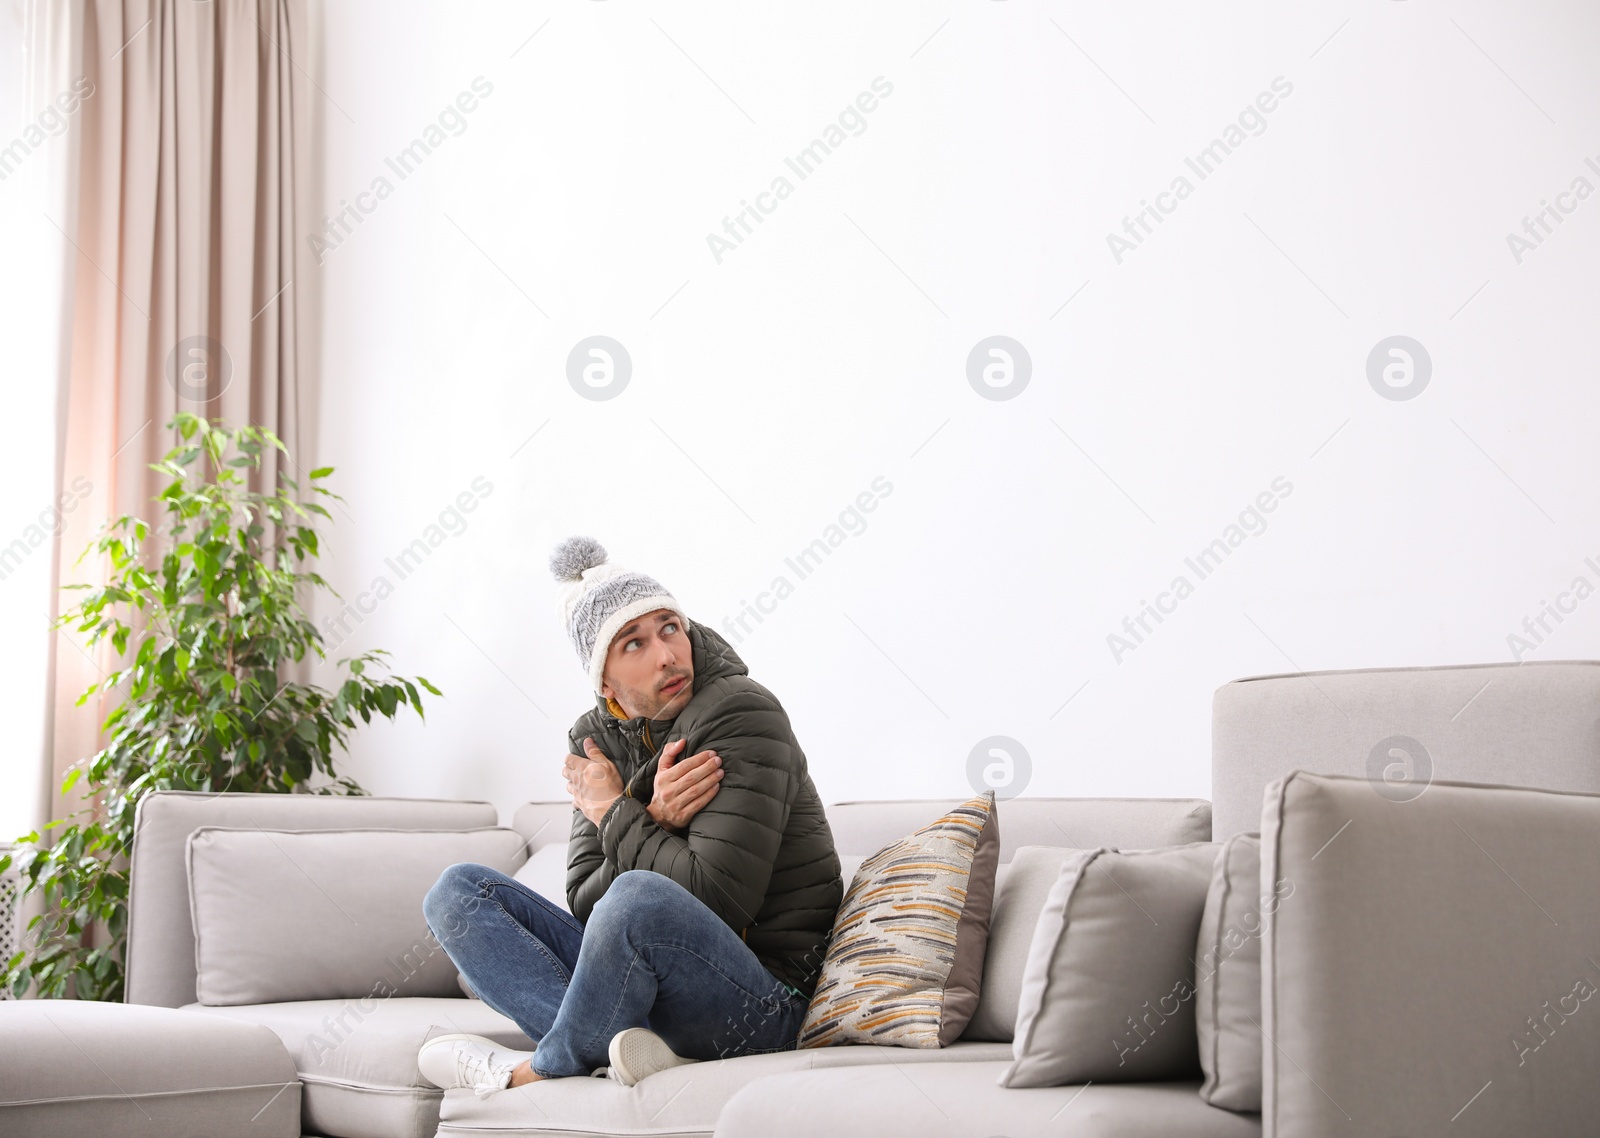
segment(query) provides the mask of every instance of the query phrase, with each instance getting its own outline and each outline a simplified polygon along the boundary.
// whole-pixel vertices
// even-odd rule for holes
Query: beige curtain
[[[81,498],[68,515],[58,548],[57,584],[95,580],[99,565],[75,561],[103,520],[128,512],[154,521],[158,512],[151,500],[162,480],[146,467],[174,444],[164,424],[179,410],[270,428],[302,463],[301,445],[311,442],[312,295],[306,234],[313,228],[313,118],[319,93],[313,80],[307,0],[73,0],[73,74],[61,77],[62,86],[93,84],[75,112],[78,147],[63,217],[50,218],[69,244],[58,423],[58,490]],[[61,775],[100,747],[98,725],[109,705],[74,706],[76,698],[111,662],[63,631],[52,640],[45,818],[59,817],[73,806],[59,795]]]

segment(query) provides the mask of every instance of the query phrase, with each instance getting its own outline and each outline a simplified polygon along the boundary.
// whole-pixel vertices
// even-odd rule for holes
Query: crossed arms
[[[619,773],[590,738],[580,744],[584,754],[569,754],[564,768],[575,803],[567,884],[570,911],[583,922],[619,872],[637,869],[653,870],[675,879],[737,931],[751,925],[763,903],[789,815],[798,770],[804,769],[781,710],[770,697],[753,691],[731,699],[705,731],[695,731],[701,745],[689,760],[677,759],[691,744],[681,739],[668,743],[656,773],[650,805],[624,794]],[[761,723],[761,734],[751,732],[751,723]]]

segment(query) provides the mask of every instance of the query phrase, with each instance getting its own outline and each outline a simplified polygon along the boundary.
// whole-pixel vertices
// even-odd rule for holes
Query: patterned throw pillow
[[[978,1002],[1000,847],[994,792],[988,791],[862,861],[836,916],[821,976],[798,1037],[799,1048],[856,1043],[936,1049],[955,1041],[971,1018]]]

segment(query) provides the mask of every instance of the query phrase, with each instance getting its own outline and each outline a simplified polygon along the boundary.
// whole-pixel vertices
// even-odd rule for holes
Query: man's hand
[[[621,777],[615,766],[589,736],[582,740],[586,755],[569,754],[564,761],[564,773],[574,804],[590,822],[597,826],[616,798],[620,796],[624,788]]]
[[[663,750],[654,781],[652,801],[646,808],[648,814],[659,825],[673,833],[681,832],[696,813],[706,805],[717,792],[723,773],[720,757],[712,750],[703,751],[682,762],[677,761],[687,742],[681,738],[668,744]]]

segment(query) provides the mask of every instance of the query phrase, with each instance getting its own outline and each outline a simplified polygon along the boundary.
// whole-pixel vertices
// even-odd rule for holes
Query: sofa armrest
[[[1399,802],[1392,784],[1295,772],[1267,788],[1262,815],[1262,890],[1283,882],[1281,903],[1265,920],[1263,938],[1264,1132],[1286,1138],[1329,1135],[1486,1136],[1592,1133],[1600,1112],[1600,999],[1600,900],[1592,875],[1600,862],[1600,796],[1456,783],[1434,783],[1416,797]]]

